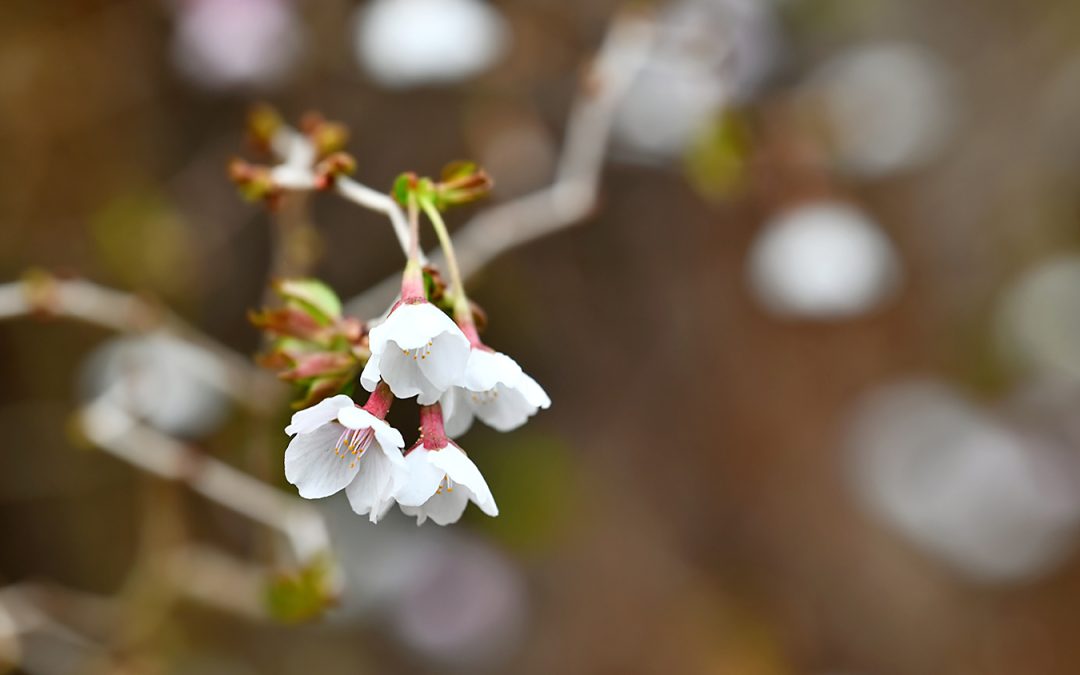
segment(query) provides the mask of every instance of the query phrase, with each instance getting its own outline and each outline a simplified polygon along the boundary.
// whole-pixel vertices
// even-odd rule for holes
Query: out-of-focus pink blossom
[[[220,89],[240,86],[269,87],[276,83],[287,73],[299,55],[303,41],[298,17],[290,0],[185,0],[177,5],[178,13],[173,45],[173,57],[178,68],[191,80],[207,88]]]

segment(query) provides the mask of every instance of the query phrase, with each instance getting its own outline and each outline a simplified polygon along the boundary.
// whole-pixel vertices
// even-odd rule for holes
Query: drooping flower
[[[393,503],[393,495],[406,483],[408,468],[401,453],[404,443],[401,434],[383,420],[392,400],[389,388],[384,385],[377,388],[363,408],[358,406],[346,395],[335,396],[294,414],[286,433],[294,436],[285,452],[285,472],[287,480],[297,486],[300,496],[310,499],[327,497],[343,489],[354,511],[361,515],[368,514],[372,523],[377,521]]]
[[[443,428],[442,414],[439,405],[421,406],[421,439],[406,454],[405,461],[409,469],[408,480],[395,496],[404,514],[417,517],[418,526],[429,518],[439,525],[451,524],[459,520],[470,500],[489,516],[498,516],[498,508],[487,484],[479,470],[459,446],[447,438]]]
[[[470,310],[457,313],[459,326],[471,344],[471,351],[462,379],[443,395],[440,401],[447,435],[455,437],[467,432],[476,416],[497,431],[510,431],[522,425],[541,408],[550,408],[551,401],[541,386],[531,377],[524,372],[514,359],[485,345],[480,338]]]
[[[475,417],[479,417],[487,425],[499,431],[510,431],[522,425],[541,408],[547,409],[552,403],[543,388],[510,357],[500,352],[493,351],[485,346],[474,344],[460,385],[449,389],[440,400],[444,414],[446,434],[455,437],[467,432]]]
[[[434,404],[444,392],[461,379],[469,357],[469,341],[455,323],[444,313],[422,298],[414,297],[403,301],[391,313],[386,321],[372,329],[369,336],[371,355],[361,376],[361,382],[366,389],[373,391],[380,379],[386,382],[396,397],[404,399],[416,396],[420,405]]]

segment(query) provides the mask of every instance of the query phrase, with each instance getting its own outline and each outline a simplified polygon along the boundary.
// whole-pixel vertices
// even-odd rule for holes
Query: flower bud
[[[318,189],[326,189],[331,186],[339,175],[349,175],[355,172],[357,164],[355,158],[344,152],[336,152],[329,155],[319,162],[315,167],[316,185]]]
[[[339,122],[327,121],[321,114],[314,112],[309,112],[302,118],[300,126],[305,135],[310,139],[315,148],[318,157],[326,157],[344,149],[349,137],[348,127]]]
[[[273,203],[280,191],[274,183],[269,167],[249,163],[239,158],[234,158],[228,165],[229,178],[238,188],[241,194],[246,200],[254,202],[264,200],[268,200]]]

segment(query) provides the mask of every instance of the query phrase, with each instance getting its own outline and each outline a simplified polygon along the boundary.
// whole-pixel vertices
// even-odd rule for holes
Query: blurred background
[[[281,475],[289,397],[271,386],[251,392],[258,415],[192,377],[205,363],[176,344],[56,319],[0,323],[0,584],[23,594],[0,609],[0,669],[34,673],[710,673],[740,675],[1072,674],[1080,671],[1080,417],[1080,4],[1066,0],[820,0],[676,0],[636,4],[654,21],[656,41],[616,112],[596,210],[580,224],[502,256],[473,279],[472,294],[490,317],[485,342],[514,355],[546,388],[555,404],[521,430],[504,436],[478,427],[460,440],[491,483],[502,514],[491,520],[472,507],[457,527],[419,527],[396,512],[376,527],[353,515],[341,495],[320,501],[346,581],[338,604],[313,622],[229,610],[228,587],[212,603],[166,588],[154,552],[186,541],[274,571],[272,537],[257,524],[90,447],[70,424],[74,409],[132,362],[149,378],[139,415],[154,427],[293,494]],[[349,298],[398,270],[401,257],[386,219],[326,194],[311,198],[309,224],[284,230],[264,208],[241,201],[224,173],[230,156],[253,154],[243,141],[246,110],[265,99],[294,119],[311,108],[350,126],[358,179],[383,191],[402,170],[434,175],[447,160],[474,158],[496,178],[495,204],[549,185],[579,77],[621,4],[613,1],[525,0],[5,0],[0,14],[0,279],[17,281],[29,268],[85,278],[162,302],[204,332],[249,357],[261,344],[245,313],[263,303],[270,276],[301,271],[320,277]],[[453,229],[485,204],[448,216]]]

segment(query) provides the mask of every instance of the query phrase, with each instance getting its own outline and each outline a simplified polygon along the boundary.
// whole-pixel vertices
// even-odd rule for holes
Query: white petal
[[[360,377],[360,382],[365,389],[370,392],[374,392],[382,378],[380,371],[380,355],[372,353],[364,367]]]
[[[297,486],[300,496],[310,499],[326,497],[335,493],[346,487],[357,474],[358,464],[352,456],[340,457],[335,452],[334,447],[344,429],[338,424],[326,424],[312,432],[300,434],[293,438],[285,453],[285,474],[288,481]]]
[[[442,393],[463,379],[471,350],[467,341],[462,334],[443,333],[433,339],[427,358],[417,361],[421,371],[433,387],[423,392],[423,396],[417,401],[421,404],[428,405],[434,403]]]
[[[285,432],[290,435],[301,433],[308,433],[323,425],[328,423],[335,419],[341,409],[355,406],[354,402],[349,396],[341,394],[323,400],[313,406],[297,412],[293,414],[290,425],[286,427]]]
[[[384,422],[382,425],[374,427],[375,433],[375,439],[384,452],[395,463],[405,467],[404,458],[401,451],[404,447],[404,441],[400,432],[395,428]]]
[[[443,333],[455,334],[468,345],[468,341],[457,325],[443,312],[430,303],[425,302],[416,304],[402,304],[390,314],[386,321],[372,329],[369,337],[371,352],[381,354],[389,348],[387,343],[394,342],[402,349],[414,349],[425,345],[435,337]]]
[[[460,486],[450,490],[444,490],[438,494],[434,495],[421,507],[411,507],[401,506],[402,510],[406,515],[418,517],[418,525],[422,525],[428,517],[438,525],[443,526],[457,522],[463,514],[471,495],[466,487]]]
[[[474,414],[469,392],[460,387],[452,387],[439,399],[443,415],[445,433],[453,439],[467,432],[473,422]]]
[[[537,411],[537,407],[529,404],[519,390],[507,388],[499,384],[494,396],[490,395],[480,403],[474,406],[475,414],[487,425],[500,432],[508,432],[521,426]]]
[[[550,407],[551,401],[543,388],[530,376],[523,372],[515,386],[521,393],[529,404],[538,408],[546,409]]]
[[[371,428],[376,428],[383,425],[386,425],[385,421],[379,419],[366,410],[359,407],[354,406],[350,408],[344,408],[339,411],[337,419],[342,425],[350,429],[357,430]]]
[[[394,343],[390,343],[390,349],[381,359],[382,379],[387,383],[395,397],[405,399],[422,394],[430,395],[435,389],[422,372],[416,360],[401,351]]]
[[[390,498],[385,500],[377,506],[373,508],[369,517],[370,521],[376,523],[381,520],[396,502],[393,498]]]
[[[343,426],[352,429],[372,429],[375,436],[375,442],[392,462],[404,467],[404,459],[400,451],[404,446],[404,439],[399,431],[366,410],[356,407],[341,410],[338,420]]]
[[[420,506],[430,498],[435,493],[447,472],[430,463],[430,457],[442,451],[431,452],[422,447],[418,447],[405,456],[405,461],[408,467],[409,473],[407,481],[395,494],[397,501],[404,506]]]
[[[411,517],[417,517],[417,526],[422,526],[427,519],[427,516],[423,506],[409,506],[401,505],[400,508],[405,515]]]
[[[460,449],[451,444],[442,450],[429,453],[428,462],[442,471],[450,478],[453,483],[463,485],[471,491],[475,502],[487,514],[493,516],[498,515],[498,510],[491,492],[485,480],[477,467]]]
[[[387,500],[392,497],[395,467],[378,448],[370,448],[359,461],[359,471],[355,478],[346,488],[346,495],[353,510],[360,515],[371,514],[371,521],[376,522]]]
[[[513,387],[498,384],[494,390],[480,395],[476,400],[470,399],[474,413],[487,425],[501,432],[510,431],[522,425],[542,407],[546,408],[550,406],[550,399],[538,383],[525,373],[521,373]]]
[[[465,374],[464,385],[469,390],[479,392],[487,391],[494,388],[500,382],[508,386],[512,386],[522,374],[522,369],[511,357],[499,352],[491,352],[481,349],[473,349],[470,354]]]

